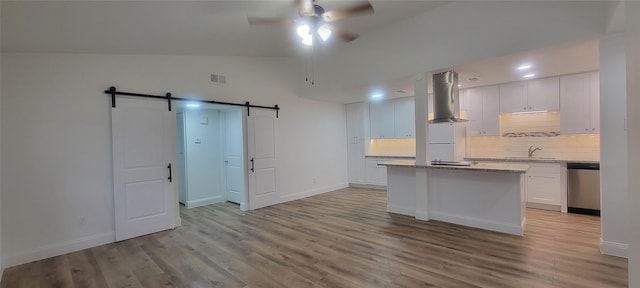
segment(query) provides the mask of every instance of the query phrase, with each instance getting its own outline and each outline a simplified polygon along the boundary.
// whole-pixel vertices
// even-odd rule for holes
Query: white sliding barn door
[[[167,101],[141,99],[117,98],[116,107],[112,109],[112,138],[114,182],[115,233],[116,241],[123,240],[160,231],[175,228],[177,199],[174,190],[174,182],[170,181],[169,177],[172,171],[174,179],[177,171],[176,159],[176,113],[168,111]]]
[[[249,186],[249,209],[255,209],[279,203],[280,199],[277,189],[278,185],[277,180],[276,157],[275,153],[276,147],[276,112],[272,110],[262,109],[251,109],[248,118],[248,152]]]

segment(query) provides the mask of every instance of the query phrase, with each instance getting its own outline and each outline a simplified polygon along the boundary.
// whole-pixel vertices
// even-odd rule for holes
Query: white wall
[[[2,119],[2,178],[7,180],[2,182],[2,224],[3,260],[6,265],[13,265],[112,241],[114,228],[110,126],[110,97],[102,92],[112,84],[125,91],[160,94],[171,92],[177,97],[196,97],[234,102],[250,101],[258,105],[280,105],[278,149],[279,189],[282,200],[288,200],[347,186],[345,105],[298,98],[295,92],[299,80],[289,60],[283,58],[214,57],[143,55],[26,54],[3,54],[2,59]],[[209,81],[211,72],[227,76],[227,85],[215,84]],[[79,220],[85,217],[85,225]]]
[[[632,159],[628,163],[629,183],[628,189],[629,197],[627,201],[630,214],[626,223],[631,241],[629,255],[629,287],[640,287],[640,220],[640,177],[640,144],[640,80],[640,37],[640,3],[633,1],[627,1],[625,9],[626,15],[625,19],[626,21],[625,32],[626,36],[626,67],[627,81],[626,86],[627,92],[628,138],[627,142],[628,148],[628,159]]]
[[[0,172],[0,255],[2,255],[2,215],[1,210],[2,204],[2,177]],[[4,270],[4,266],[3,264],[2,257],[0,257],[0,279],[1,281]],[[2,100],[1,94],[2,96],[2,87],[1,72],[0,75],[0,111],[2,110],[1,107]],[[1,142],[2,144],[1,137],[1,128],[0,130],[0,163],[2,162],[1,151]],[[0,70],[2,66],[2,58],[0,54]],[[2,10],[1,8],[2,6],[0,2],[0,15]],[[1,41],[2,36],[1,38],[0,36],[0,47],[2,46]],[[0,128],[1,126],[2,128],[1,122],[0,120]],[[1,111],[0,113],[0,118],[1,120]],[[1,30],[1,24],[0,26],[0,32]],[[1,171],[1,166],[0,169]]]
[[[187,201],[186,206],[190,208],[201,206],[224,201],[223,197],[222,182],[222,174],[221,135],[220,114],[217,110],[209,109],[187,109],[185,112],[186,129],[185,133],[186,141],[186,161]],[[195,140],[199,138],[199,143]]]
[[[624,224],[628,218],[626,203],[628,195],[627,150],[627,133],[624,129],[624,122],[626,115],[626,102],[627,92],[626,88],[627,76],[626,72],[624,38],[624,33],[615,33],[602,38],[600,44],[600,57],[601,97],[600,101],[601,117],[600,153],[601,157],[601,209],[602,235],[601,249],[603,253],[620,256],[626,256],[629,242],[627,227]]]

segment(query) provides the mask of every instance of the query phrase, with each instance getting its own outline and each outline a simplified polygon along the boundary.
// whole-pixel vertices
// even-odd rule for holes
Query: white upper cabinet
[[[599,133],[600,109],[599,101],[600,97],[599,84],[599,72],[590,72],[561,76],[560,79],[560,100],[561,122],[561,134],[592,134]]]
[[[559,77],[550,77],[546,78],[529,80],[527,84],[528,90],[528,111],[541,111],[545,110],[550,111],[555,111],[559,110]]]
[[[367,108],[364,103],[354,103],[346,105],[347,121],[347,127],[348,141],[353,142],[357,142],[364,141],[365,135],[364,127],[365,111]]]
[[[370,103],[370,123],[371,139],[377,139],[400,138],[415,138],[415,101],[413,96],[404,98]]]
[[[370,130],[372,139],[376,139],[395,138],[395,106],[393,102],[389,101],[381,101],[379,102],[370,102],[369,106],[370,112]]]
[[[528,112],[535,111],[542,111],[544,110],[551,111],[559,109],[559,77],[550,77],[546,78],[502,84],[500,86],[500,113]]]
[[[503,84],[499,85],[500,100],[500,113],[510,113],[526,111],[528,107],[527,98],[527,83],[523,81],[515,82]]]
[[[463,102],[466,107],[469,123],[467,127],[467,136],[495,136],[500,134],[499,124],[500,104],[500,89],[498,85],[493,85],[491,86],[479,87],[475,88],[465,89]]]
[[[415,102],[414,97],[408,97],[390,101],[394,103],[394,108],[395,138],[415,138]]]

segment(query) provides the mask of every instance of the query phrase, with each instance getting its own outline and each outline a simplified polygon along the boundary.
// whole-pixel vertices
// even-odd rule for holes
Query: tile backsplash
[[[416,151],[416,142],[415,138],[411,138],[407,139],[371,139],[368,146],[367,155],[380,156],[404,156],[415,157]]]
[[[467,157],[493,157],[526,156],[530,146],[539,147],[543,150],[535,152],[534,156],[545,157],[550,157],[569,160],[591,160],[598,161],[600,157],[600,134],[560,134],[559,136],[545,137],[508,137],[498,136],[470,137],[467,149]],[[548,112],[546,113],[524,114],[504,114],[500,115],[501,134],[527,132],[560,132],[560,112]]]

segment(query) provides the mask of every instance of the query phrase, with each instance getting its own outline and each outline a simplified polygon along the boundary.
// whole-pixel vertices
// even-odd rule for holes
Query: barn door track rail
[[[172,97],[172,93],[166,93],[164,96],[160,95],[155,95],[135,93],[129,92],[117,91],[116,87],[112,86],[107,90],[103,92],[107,94],[111,95],[112,109],[116,107],[116,95],[125,96],[140,97],[144,98],[167,99],[168,111],[172,111],[172,107],[171,100],[182,101],[186,101],[204,103],[216,104],[233,106],[246,107],[247,109],[247,116],[250,116],[250,108],[270,109],[276,111],[276,117],[279,118],[279,112],[280,108],[278,105],[270,106],[253,105],[248,101],[244,103],[237,103],[225,102],[210,100],[195,99],[179,97]]]

